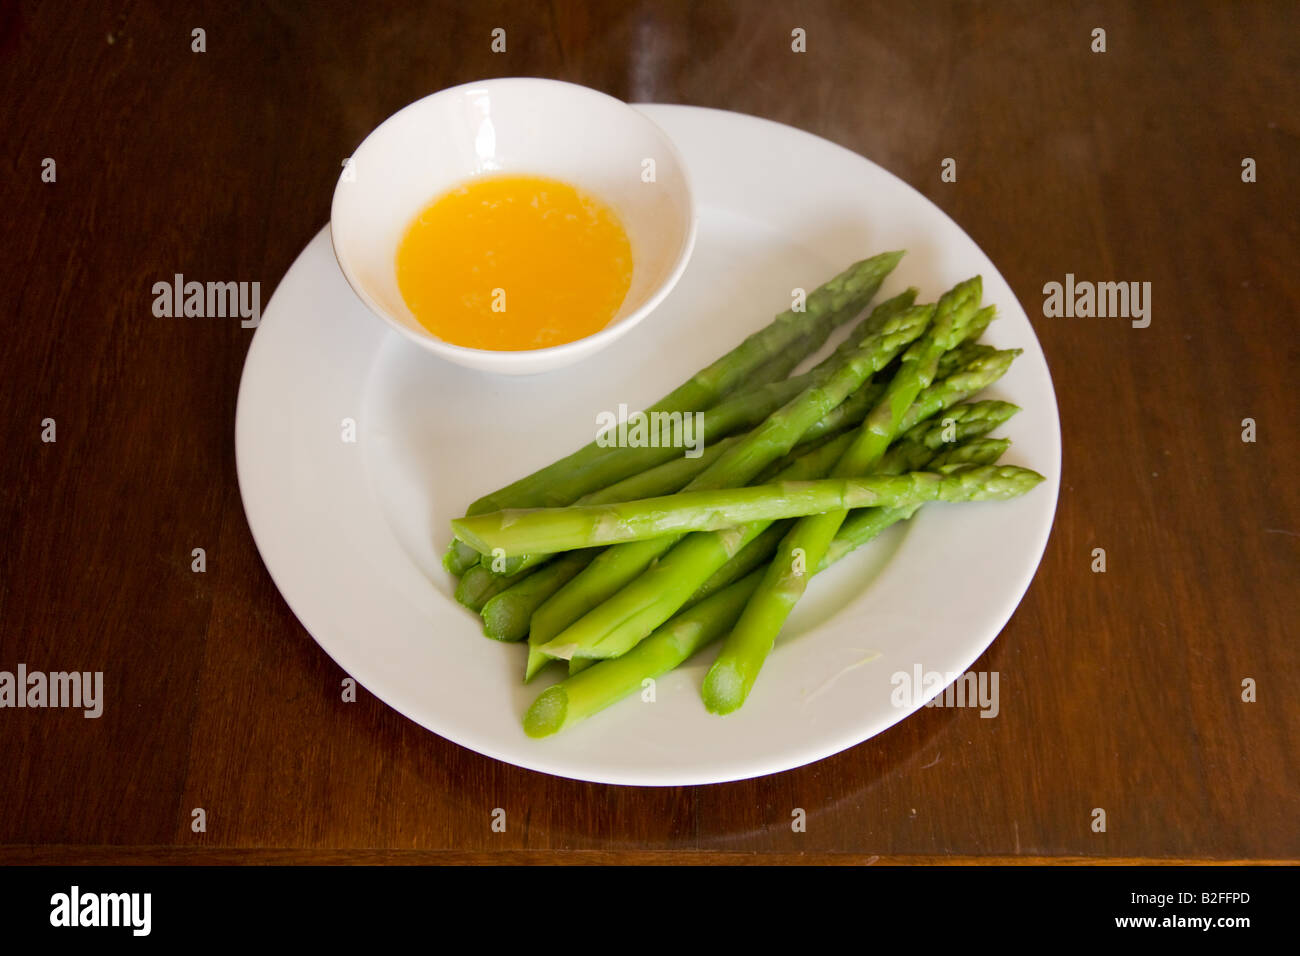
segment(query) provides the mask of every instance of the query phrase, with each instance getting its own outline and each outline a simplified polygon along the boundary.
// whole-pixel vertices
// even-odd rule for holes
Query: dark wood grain
[[[0,864],[14,866],[226,866],[235,864],[277,866],[305,864],[327,866],[354,865],[366,866],[561,865],[596,866],[731,866],[764,865],[836,866],[1289,866],[1294,861],[1245,859],[1229,860],[1186,858],[1130,858],[1014,855],[1008,856],[905,855],[901,856],[840,852],[820,853],[733,852],[704,850],[686,851],[628,851],[572,850],[561,853],[545,850],[500,850],[471,852],[455,850],[316,850],[232,848],[43,846],[0,846]]]
[[[588,3],[341,3],[179,6],[111,1],[76,13],[56,4],[8,4],[0,15],[5,251],[0,270],[8,328],[1,340],[0,668],[104,670],[109,707],[98,721],[65,710],[0,711],[0,862],[214,861],[425,862],[632,861],[1300,860],[1300,671],[1295,650],[1300,609],[1300,496],[1296,480],[1298,229],[1300,22],[1295,4]],[[376,123],[407,102],[447,85],[498,75],[544,75],[586,84],[626,99],[699,104],[757,114],[823,135],[879,162],[945,209],[995,261],[1031,315],[1054,376],[1064,437],[1064,475],[1053,537],[1026,600],[978,665],[1003,677],[999,720],[960,710],[926,710],[840,756],[770,778],[703,788],[618,789],[561,780],[499,764],[436,738],[369,697],[343,705],[339,670],[297,623],[264,571],[244,520],[234,471],[232,413],[250,332],[231,320],[153,318],[151,283],[174,274],[262,282],[264,299],[327,216],[340,162]],[[1153,283],[1152,325],[1140,330],[1116,320],[1043,318],[1042,286],[1065,276]],[[489,32],[508,28],[508,54],[490,53]],[[1108,52],[1089,52],[1092,28],[1107,29]],[[942,158],[958,159],[958,182],[940,182]],[[793,27],[807,30],[808,53],[789,51]],[[1092,807],[1107,809],[1107,833],[1090,831]],[[790,831],[791,808],[808,811],[807,833]],[[207,30],[207,53],[190,52],[192,28]],[[508,809],[507,833],[491,832],[493,808]],[[190,572],[194,547],[207,549],[207,573]],[[1258,161],[1258,183],[1241,182],[1245,156]],[[207,832],[191,832],[192,808],[207,810]],[[44,418],[57,420],[57,443],[39,440]],[[41,182],[43,158],[57,160],[57,183]],[[1258,681],[1258,702],[1240,700],[1245,677]],[[1096,547],[1107,550],[1107,573],[1090,570]],[[1258,441],[1240,440],[1245,417],[1256,419]]]

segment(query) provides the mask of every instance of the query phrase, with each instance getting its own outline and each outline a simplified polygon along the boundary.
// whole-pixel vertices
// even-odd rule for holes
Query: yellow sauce
[[[451,344],[487,350],[527,350],[555,346],[588,336],[604,327],[618,311],[629,289],[633,268],[630,242],[616,214],[606,204],[558,180],[531,176],[504,176],[473,180],[432,201],[411,223],[398,246],[396,264],[400,292],[417,320],[435,336]]]

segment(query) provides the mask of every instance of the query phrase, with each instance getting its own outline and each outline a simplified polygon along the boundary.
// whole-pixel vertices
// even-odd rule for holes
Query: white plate
[[[241,381],[236,424],[238,476],[248,521],[267,568],[293,611],[321,646],[371,693],[435,733],[483,754],[527,768],[595,782],[682,786],[746,778],[804,765],[871,738],[917,709],[920,699],[894,707],[892,675],[915,670],[962,673],[977,659],[1006,623],[1032,579],[1049,535],[1059,486],[1060,436],[1055,397],[1043,355],[1025,313],[989,259],[953,221],[905,183],[856,154],[795,129],[744,115],[690,107],[639,106],[669,133],[686,159],[701,214],[696,249],[687,273],[654,315],[601,355],[561,371],[528,378],[504,378],[449,365],[393,334],[356,299],[337,267],[325,229],[309,244],[277,288],[251,344]],[[650,404],[787,306],[794,286],[811,288],[857,258],[895,247],[909,250],[879,298],[915,284],[928,301],[962,278],[983,274],[985,302],[997,303],[1001,315],[984,340],[1026,351],[989,394],[1024,407],[1003,431],[1016,442],[1005,461],[1037,469],[1048,480],[1024,498],[1009,502],[931,506],[812,582],[742,711],[723,719],[706,713],[697,692],[712,651],[659,680],[653,704],[634,695],[570,730],[540,741],[523,734],[520,717],[547,681],[522,686],[523,648],[482,638],[478,619],[453,601],[453,581],[439,566],[450,522],[471,500],[592,440],[598,411]],[[356,421],[356,442],[344,441],[346,418]]]

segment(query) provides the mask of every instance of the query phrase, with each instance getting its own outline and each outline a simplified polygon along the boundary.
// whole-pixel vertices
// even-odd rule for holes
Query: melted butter
[[[471,180],[429,203],[408,227],[398,247],[396,262],[399,290],[417,320],[434,335],[451,344],[487,350],[531,350],[558,345],[586,337],[604,328],[618,311],[630,286],[633,268],[629,239],[615,212],[599,200],[559,180],[531,176],[505,176]]]

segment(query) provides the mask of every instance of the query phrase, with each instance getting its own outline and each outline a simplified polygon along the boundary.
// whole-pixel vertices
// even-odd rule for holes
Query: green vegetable
[[[511,576],[494,575],[485,568],[479,565],[469,567],[458,583],[455,592],[455,597],[458,602],[476,612],[480,611],[490,599],[527,578],[530,572],[527,570]]]
[[[598,552],[594,551],[570,551],[498,592],[481,606],[485,634],[494,639],[504,641],[519,641],[529,633],[529,622],[535,610],[550,596],[584,568]]]
[[[1016,357],[1023,353],[1021,349],[991,350],[985,352],[982,346],[976,348],[968,361],[923,391],[903,418],[900,428],[906,430],[931,417],[943,409],[964,401],[990,385],[1004,375]]]
[[[781,542],[770,565],[704,681],[703,694],[707,708],[718,715],[732,712],[742,705],[785,620],[803,594],[812,569],[817,569],[852,505],[823,508],[796,523]],[[927,333],[910,346],[883,397],[868,415],[852,445],[833,469],[834,476],[870,475],[902,427],[904,419],[921,392],[935,381],[942,355],[965,342],[969,326],[978,314],[982,283],[977,276],[959,284],[940,298],[934,321]],[[887,507],[906,507],[908,502],[890,502]]]
[[[1008,443],[990,439],[975,441],[1005,422],[1020,409],[1007,402],[989,400],[970,404],[953,406],[943,417],[922,422],[903,435],[882,459],[876,470],[876,474],[895,475],[910,471],[933,470],[952,461],[967,463],[993,463]],[[696,591],[684,607],[688,607],[770,561],[783,537],[794,522],[789,520],[774,523],[746,545],[739,554],[720,569]],[[851,513],[844,527],[866,515],[878,513],[880,509],[861,509]],[[998,451],[987,461],[982,461],[994,446]],[[842,544],[838,535],[832,547]],[[847,448],[842,436],[840,447]]]
[[[695,458],[681,456],[578,499],[577,505],[595,505],[654,497],[680,490],[715,461],[738,439],[735,435],[710,444]],[[484,552],[480,558],[480,563],[494,573],[512,575],[550,559],[553,555],[549,553],[539,553],[501,558]],[[501,571],[495,570],[499,563]]]
[[[598,506],[573,506],[566,508],[501,511],[453,521],[458,538],[482,550],[513,555],[538,551],[557,552],[658,538],[679,533],[722,530],[750,522],[844,512],[859,507],[889,507],[965,496],[956,478],[944,478],[928,472],[912,472],[905,475],[776,482],[769,484],[705,491],[684,491],[673,495]],[[1014,474],[1008,469],[1001,477],[1010,483]],[[981,475],[981,480],[994,481],[994,475]],[[846,513],[834,522],[833,534]]]
[[[911,306],[897,313],[888,301],[874,311],[859,346],[837,363],[824,381],[807,388],[748,434],[688,486],[688,491],[743,486],[792,449],[806,431],[860,387],[864,382],[924,331],[933,312],[934,306]],[[680,536],[628,543],[607,550],[536,611],[532,624],[538,646],[550,644],[560,632],[604,602],[666,552]],[[730,558],[744,542],[728,537],[726,558]],[[682,600],[722,564],[722,559],[693,585]]]
[[[761,578],[761,572],[755,570],[676,615],[623,656],[601,661],[542,692],[524,716],[524,730],[532,737],[545,737],[574,725],[615,702],[640,690],[647,679],[657,679],[730,630]],[[823,570],[855,548],[861,546],[891,525],[912,515],[917,507],[901,511],[897,509],[865,509],[851,513],[819,570]],[[964,460],[986,465],[994,463],[1008,443],[1002,440],[979,440],[939,454],[928,466],[937,470],[951,470]]]
[[[632,646],[681,609],[691,595],[766,527],[762,521],[742,528],[688,535],[647,569],[643,567],[630,576],[637,578],[619,591],[602,596],[584,613],[557,627],[553,623],[535,639],[542,647],[555,640],[554,649],[570,645],[591,646],[608,637],[613,645]],[[990,356],[978,355],[965,367],[923,392],[904,418],[905,427],[912,427],[946,407],[944,402],[957,403],[996,381],[1007,369],[1018,351],[1010,350]],[[619,545],[601,553],[587,573],[601,561],[624,550],[646,547],[648,543]],[[534,626],[551,605],[548,601],[534,618]],[[785,477],[809,478],[822,477],[829,469],[824,472]],[[582,580],[582,574],[567,586],[571,588]],[[555,597],[566,595],[564,588]]]
[[[529,651],[525,672],[525,682],[530,681],[551,658],[539,649],[564,628],[556,624],[569,610],[564,601],[569,596],[562,594],[553,602],[544,597],[540,607],[533,605],[534,611],[528,629]],[[792,462],[780,477],[796,479],[824,473],[842,453],[852,436],[843,435],[805,453],[797,462]],[[589,564],[599,549],[569,553],[585,555],[581,566]],[[529,590],[527,578],[520,587],[526,594]]]

